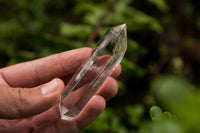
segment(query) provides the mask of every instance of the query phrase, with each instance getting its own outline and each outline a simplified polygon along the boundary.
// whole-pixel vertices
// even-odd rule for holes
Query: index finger
[[[49,81],[54,78],[59,78],[73,74],[76,70],[81,64],[84,59],[91,53],[91,49],[89,48],[82,48],[74,50],[73,50],[53,55],[39,59],[32,61],[27,62],[18,64],[8,67],[1,69],[0,70],[1,75],[8,84],[13,87],[33,87]]]

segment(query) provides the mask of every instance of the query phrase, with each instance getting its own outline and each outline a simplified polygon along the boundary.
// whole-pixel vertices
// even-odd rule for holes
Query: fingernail
[[[57,90],[57,82],[55,79],[53,80],[48,83],[43,87],[41,89],[42,94],[45,95],[49,95],[53,93]]]

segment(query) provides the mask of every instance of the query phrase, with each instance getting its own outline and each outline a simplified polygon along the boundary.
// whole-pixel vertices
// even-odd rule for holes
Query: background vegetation
[[[200,30],[200,2],[197,0],[101,0],[31,0],[17,0],[19,1],[0,0],[0,67],[3,67],[21,62],[27,61],[64,51],[87,46],[91,47],[95,44],[105,31],[109,27],[124,23],[127,23],[128,35],[128,48],[124,59],[122,62],[122,74],[118,79],[119,87],[119,91],[118,95],[107,103],[107,107],[103,114],[81,133],[182,133],[200,133],[200,127],[200,46],[199,42]]]

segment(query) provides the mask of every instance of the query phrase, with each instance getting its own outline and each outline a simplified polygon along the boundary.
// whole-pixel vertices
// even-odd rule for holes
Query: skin
[[[121,70],[120,64],[111,75],[104,83],[101,87],[77,117],[69,121],[61,120],[60,117],[57,103],[58,103],[59,98],[63,91],[65,85],[82,62],[89,54],[91,50],[90,48],[82,48],[53,55],[43,58],[28,62],[18,64],[8,67],[0,69],[0,127],[0,133],[12,133],[12,132],[29,133],[77,133],[78,132],[87,126],[98,117],[100,113],[105,109],[106,100],[108,100],[116,95],[118,87],[114,77],[116,77],[120,74]],[[53,80],[57,83],[55,89],[51,94],[45,95],[41,92],[41,88],[43,87]]]

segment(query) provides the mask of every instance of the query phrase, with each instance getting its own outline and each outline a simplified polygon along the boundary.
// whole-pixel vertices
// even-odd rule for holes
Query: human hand
[[[113,77],[116,77],[120,74],[121,69],[119,65],[111,75],[112,77],[109,77],[98,91],[92,98],[79,115],[74,119],[69,121],[61,120],[59,112],[57,105],[58,100],[64,88],[64,84],[70,79],[73,74],[83,61],[88,55],[91,50],[92,49],[86,48],[79,49],[73,50],[50,56],[40,59],[28,62],[22,63],[12,66],[0,69],[0,119],[0,133],[10,133],[14,132],[27,133],[31,132],[36,133],[75,133],[79,131],[84,128],[97,118],[98,115],[104,110],[105,106],[105,101],[111,98],[116,95],[117,91],[117,84]]]

